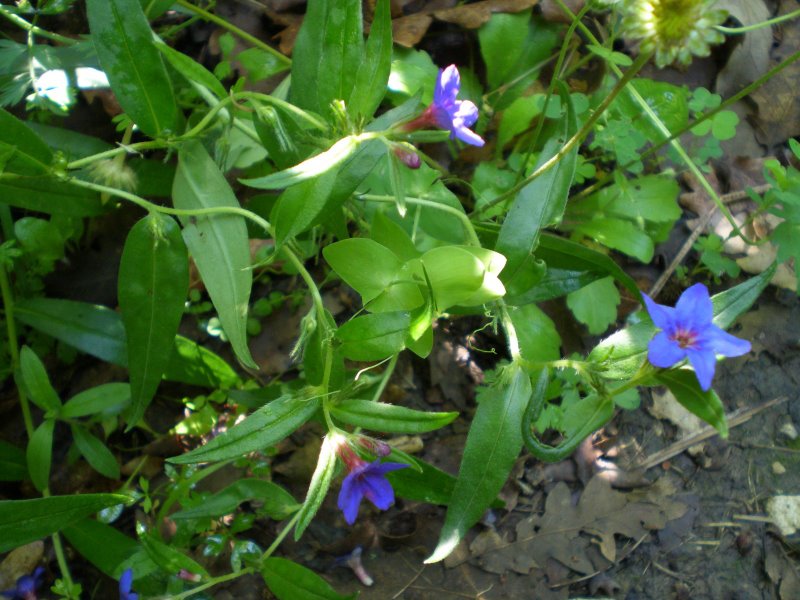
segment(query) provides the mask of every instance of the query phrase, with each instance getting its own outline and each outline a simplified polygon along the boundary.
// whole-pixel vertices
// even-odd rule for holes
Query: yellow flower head
[[[692,56],[709,56],[710,46],[722,42],[725,36],[714,28],[723,22],[728,14],[723,10],[713,10],[712,6],[716,0],[626,0],[623,9],[622,29],[624,37],[641,40],[641,47],[643,52],[654,52],[656,65],[662,68],[676,61],[689,65]]]

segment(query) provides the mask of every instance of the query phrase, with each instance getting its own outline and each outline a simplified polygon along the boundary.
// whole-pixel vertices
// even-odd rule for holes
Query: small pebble
[[[799,434],[795,426],[792,422],[788,422],[781,426],[779,431],[784,435],[791,440],[797,439]]]
[[[772,469],[774,474],[780,475],[784,474],[786,471],[786,469],[780,462],[776,461],[772,463]]]

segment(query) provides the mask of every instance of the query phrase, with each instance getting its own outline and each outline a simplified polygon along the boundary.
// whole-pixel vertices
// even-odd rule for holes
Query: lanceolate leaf
[[[431,563],[443,560],[453,551],[469,529],[479,520],[501,489],[523,445],[521,426],[523,414],[532,392],[530,379],[527,373],[513,364],[506,375],[506,381],[486,390],[483,394],[468,435],[459,473],[437,547],[425,563]]]
[[[292,103],[302,108],[323,114],[329,114],[331,102],[337,99],[348,100],[355,83],[357,68],[363,56],[362,10],[360,0],[311,0],[309,4],[293,50],[290,99]]]
[[[724,407],[719,397],[713,389],[704,392],[700,387],[695,374],[687,369],[674,369],[660,372],[657,376],[658,381],[667,386],[674,396],[676,400],[688,410],[717,429],[721,437],[726,438],[728,434],[728,428],[726,420]]]
[[[122,366],[127,366],[127,356],[125,330],[119,314],[103,306],[68,300],[49,298],[34,298],[17,303],[14,316],[21,322],[101,360]],[[220,357],[209,350],[182,336],[175,336],[174,351],[163,377],[168,380],[209,387],[234,387],[240,379],[230,366]]]
[[[41,491],[48,487],[52,458],[52,449],[53,435],[55,423],[54,419],[45,419],[34,432],[29,441],[26,454],[27,462],[30,476],[33,483],[36,488]],[[2,543],[2,538],[0,538],[0,546]]]
[[[261,506],[261,510],[274,519],[281,520],[294,512],[300,506],[292,496],[283,488],[269,481],[254,479],[244,479],[236,482],[206,499],[199,505],[179,511],[170,516],[174,519],[190,519],[217,518],[232,513],[241,503],[255,499]]]
[[[137,579],[145,577],[160,567],[146,555],[140,543],[122,533],[117,529],[111,526],[93,519],[85,519],[63,529],[63,533],[72,546],[85,558],[106,575],[118,580],[124,564],[132,568]]]
[[[337,460],[335,449],[335,438],[329,434],[323,441],[315,470],[312,476],[307,494],[299,514],[297,524],[295,528],[294,539],[299,540],[327,494],[334,474]]]
[[[336,177],[336,171],[331,171],[320,176],[295,185],[284,191],[278,199],[272,214],[272,220],[275,230],[276,244],[282,244],[287,240],[306,230],[314,221],[325,206],[329,196]]]
[[[265,582],[273,594],[280,600],[347,600],[356,598],[358,594],[351,594],[346,596],[339,594],[323,579],[311,570],[287,559],[275,557],[271,557],[264,561],[261,572]]]
[[[97,216],[107,211],[106,207],[102,205],[99,196],[95,192],[81,188],[59,180],[42,177],[27,177],[15,179],[0,179],[0,203],[25,209],[50,214],[77,217]]]
[[[390,0],[379,0],[376,6],[368,40],[365,47],[364,57],[360,64],[356,73],[354,87],[347,104],[348,113],[354,118],[369,119],[374,113],[385,95],[391,67],[392,49],[392,30],[390,4]]]
[[[43,364],[34,351],[25,345],[20,352],[20,369],[23,381],[31,400],[44,411],[58,411],[61,407],[61,402],[51,383]]]
[[[319,400],[287,397],[282,397],[260,408],[234,427],[213,439],[207,444],[186,454],[169,459],[172,463],[187,464],[225,460],[263,449],[281,440],[307,421],[319,407]]]
[[[128,502],[130,497],[118,494],[77,494],[79,495],[59,496],[28,500],[14,500],[0,501],[0,553],[54,533],[76,521],[110,506]]]
[[[120,471],[119,466],[115,457],[102,441],[97,438],[81,426],[73,424],[71,429],[75,443],[81,453],[89,464],[97,471],[106,477],[113,479],[119,479],[120,475]]]
[[[100,63],[121,106],[143,132],[153,137],[157,137],[169,131],[175,132],[178,114],[171,83],[159,52],[155,46],[151,29],[138,0],[87,0],[87,8],[90,30]]]
[[[118,294],[120,309],[126,333],[131,389],[132,411],[128,419],[129,427],[137,424],[154,395],[174,349],[174,341],[183,312],[185,300],[189,285],[189,271],[188,254],[177,223],[170,217],[165,217],[154,213],[137,222],[129,233],[124,247],[119,270]]]
[[[405,338],[411,323],[410,318],[410,313],[402,311],[394,312],[367,314],[356,317],[341,326],[336,332],[336,336],[342,343],[342,352],[347,359],[364,361],[381,360],[401,351],[405,345]]]
[[[529,257],[538,245],[540,233],[544,227],[558,221],[563,214],[571,185],[575,175],[578,148],[576,144],[573,149],[560,158],[557,165],[522,188],[515,199],[502,225],[495,250],[506,256],[508,261],[501,277],[503,283],[512,282]],[[560,125],[558,135],[548,140],[540,155],[537,167],[558,154],[564,144],[577,130],[577,123],[570,96],[566,90],[562,90],[561,97],[567,108],[566,114]]]
[[[52,152],[45,142],[31,129],[4,109],[0,108],[0,155],[4,155],[7,150],[13,152],[5,164],[5,171],[22,175],[38,175],[47,171],[53,158]]]
[[[190,82],[204,87],[208,89],[221,99],[226,97],[227,93],[223,85],[216,76],[186,54],[176,50],[161,41],[155,43],[155,47],[162,53],[173,67]]]
[[[339,421],[374,431],[390,433],[422,433],[438,429],[450,423],[459,415],[455,412],[435,412],[419,411],[404,407],[366,400],[348,399],[331,406],[331,412]]]
[[[243,217],[231,213],[198,217],[183,217],[183,236],[195,262],[211,299],[218,313],[221,324],[239,360],[249,368],[257,368],[247,345],[246,323],[252,282],[252,276],[247,228]],[[238,208],[239,204],[228,183],[199,141],[191,141],[182,146],[179,155],[179,164],[173,189],[173,200],[177,209],[194,209],[225,206]]]

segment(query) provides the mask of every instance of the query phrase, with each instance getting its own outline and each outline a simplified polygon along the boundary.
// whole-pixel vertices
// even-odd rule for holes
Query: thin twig
[[[652,298],[656,298],[673,273],[682,262],[695,243],[697,239],[705,230],[710,221],[717,211],[717,206],[715,205],[708,210],[698,221],[695,225],[690,235],[669,265],[650,289],[649,294]],[[741,190],[722,195],[720,198],[724,204],[729,204],[742,199],[748,198],[751,191],[757,194],[763,194],[771,188],[770,184],[755,186],[747,190]]]
[[[647,470],[681,453],[688,448],[714,436],[719,432],[713,427],[707,426],[696,433],[686,437],[651,455],[633,468]],[[781,396],[751,408],[741,409],[730,413],[726,416],[729,430],[746,422],[758,413],[782,403],[789,399],[785,396]]]

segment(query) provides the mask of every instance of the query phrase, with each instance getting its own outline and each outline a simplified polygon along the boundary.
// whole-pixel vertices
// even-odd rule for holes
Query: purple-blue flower
[[[338,499],[338,506],[343,512],[346,522],[351,525],[356,521],[361,501],[365,497],[381,510],[387,510],[394,502],[394,491],[386,477],[386,473],[407,467],[409,465],[398,463],[382,463],[378,460],[370,463],[358,459],[357,461],[345,461],[351,471],[344,479]]]
[[[37,590],[41,585],[43,576],[45,571],[43,567],[37,567],[31,575],[26,575],[22,576],[17,579],[15,588],[4,591],[0,591],[0,595],[13,600],[37,600]]]
[[[451,138],[457,138],[468,144],[482,147],[485,142],[481,137],[469,129],[478,119],[478,108],[470,101],[460,101],[456,99],[460,90],[460,76],[456,65],[452,65],[440,70],[434,92],[433,104],[428,109],[436,125],[441,128],[451,130]]]
[[[705,391],[710,389],[716,365],[716,355],[731,357],[743,355],[750,351],[751,345],[749,341],[740,339],[730,334],[713,324],[713,306],[706,286],[699,282],[684,291],[674,308],[657,304],[647,294],[642,294],[647,309],[655,325],[662,330],[650,341],[648,348],[648,359],[655,367],[666,368],[671,367],[687,358],[694,369],[701,388]]]
[[[119,586],[120,600],[138,600],[138,594],[133,592],[131,589],[133,581],[133,570],[129,568],[122,573],[119,582]]]

